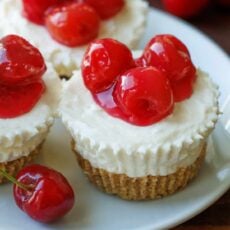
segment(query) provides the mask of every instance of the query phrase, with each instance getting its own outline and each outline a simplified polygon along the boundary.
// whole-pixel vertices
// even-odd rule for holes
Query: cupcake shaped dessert
[[[15,175],[24,165],[32,160],[39,152],[56,115],[59,100],[61,84],[60,80],[57,74],[54,70],[51,65],[46,65],[40,52],[28,42],[24,39],[15,35],[9,35],[0,39],[0,168],[11,175]],[[0,174],[0,183],[4,182],[3,178]]]
[[[95,38],[111,37],[122,41],[131,48],[135,48],[144,32],[148,5],[144,0],[114,0],[110,1],[98,0],[83,0],[81,1],[71,0],[0,0],[0,26],[2,34],[7,34],[12,33],[21,35],[38,47],[46,59],[53,64],[59,75],[71,76],[73,70],[79,68],[87,44]]]
[[[207,75],[193,65],[188,49],[180,40],[171,35],[158,35],[149,42],[143,52],[133,52],[134,56],[139,58],[133,59],[131,51],[123,44],[112,39],[105,39],[94,41],[87,50],[82,63],[82,70],[76,71],[70,81],[64,83],[60,106],[60,112],[63,122],[72,135],[72,148],[76,155],[80,166],[91,181],[105,192],[117,195],[124,199],[133,200],[154,199],[171,194],[187,185],[197,174],[204,159],[206,151],[206,141],[217,120],[218,114],[218,90]]]

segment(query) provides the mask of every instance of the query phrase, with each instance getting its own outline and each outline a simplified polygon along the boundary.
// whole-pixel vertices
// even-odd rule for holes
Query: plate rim
[[[230,189],[230,181],[229,184],[225,183],[216,190],[215,190],[211,193],[211,197],[201,206],[199,206],[191,212],[191,210],[182,217],[177,217],[176,220],[172,219],[167,222],[162,224],[158,224],[158,226],[154,225],[153,225],[144,226],[140,229],[145,230],[157,229],[159,229],[172,228],[179,225],[196,216],[201,213],[209,207],[214,203],[223,195]],[[154,6],[150,6],[149,13],[149,17],[151,13],[152,14],[156,13],[160,15],[160,17],[166,17],[171,20],[174,20],[175,22],[187,27],[188,29],[193,30],[193,32],[198,34],[203,37],[201,38],[203,39],[208,40],[211,45],[221,53],[222,53],[224,57],[229,63],[230,65],[230,56],[216,41],[187,21],[179,18],[169,13],[163,11],[163,10],[155,8]],[[210,197],[210,192],[209,195]]]

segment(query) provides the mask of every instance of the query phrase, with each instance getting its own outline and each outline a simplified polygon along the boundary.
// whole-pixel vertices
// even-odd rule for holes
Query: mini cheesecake
[[[3,85],[2,74],[0,78],[0,132],[0,169],[1,169],[14,176],[24,165],[32,161],[36,155],[38,155],[45,140],[49,130],[54,121],[54,119],[57,114],[57,109],[59,102],[61,83],[58,75],[50,63],[46,63],[46,70],[38,80],[28,81],[32,76],[25,77],[22,82],[12,83],[12,79],[8,82],[8,78],[6,78]],[[30,52],[31,46],[23,39],[13,34],[12,43],[22,43],[26,44],[26,50]],[[36,99],[30,102],[35,93],[37,84],[45,86],[40,95],[35,95]],[[27,54],[23,53],[21,48],[14,47],[16,53],[21,49],[20,59]],[[2,67],[4,61],[1,56],[0,64],[1,74],[4,71]],[[15,59],[8,65],[15,66],[16,61]],[[0,174],[0,183],[4,182],[5,180]],[[7,108],[3,107],[6,100],[8,106]],[[40,52],[34,48],[34,47],[32,52]],[[11,94],[16,95],[12,99]],[[9,51],[7,55],[11,55]],[[17,67],[21,65],[17,63]],[[28,71],[33,71],[32,68]],[[9,38],[7,42],[9,43]]]
[[[120,77],[122,89],[121,96],[130,102],[122,105],[130,105],[131,101],[130,97],[136,94],[138,88],[133,88],[136,78],[129,78],[134,71],[142,75],[146,68],[154,71],[159,74],[154,67],[145,67],[132,69],[117,76],[113,81],[110,90],[106,89],[102,96],[103,101],[95,100],[95,89],[85,80],[84,71],[75,71],[73,76],[69,81],[64,83],[59,110],[62,120],[72,137],[72,147],[80,166],[91,182],[105,192],[117,195],[124,199],[133,200],[154,199],[169,195],[186,186],[198,173],[205,158],[207,138],[213,129],[218,117],[218,89],[206,73],[196,68],[191,63],[189,64],[194,72],[194,80],[191,84],[177,82],[178,76],[168,76],[173,90],[183,90],[179,93],[175,91],[172,100],[179,100],[174,102],[174,106],[169,108],[169,112],[165,113],[163,117],[147,124],[135,121],[142,121],[151,109],[153,112],[151,116],[155,116],[156,111],[162,110],[162,103],[155,104],[158,108],[152,106],[148,107],[145,115],[142,110],[137,113],[137,118],[141,113],[141,120],[127,119],[131,116],[121,116],[117,113],[112,112],[111,108],[116,101],[111,102],[111,97],[107,97],[111,90],[114,98]],[[183,57],[187,56],[190,60],[189,52],[174,37],[166,35],[166,40],[171,46],[170,51],[174,50],[177,56],[182,54],[178,51],[179,43],[184,51]],[[151,82],[150,76],[150,83],[146,87],[138,96],[142,99],[150,98],[151,94],[145,94]],[[150,103],[139,104],[144,110]],[[162,96],[161,92],[157,92],[159,99],[155,99],[160,100]],[[158,42],[164,47],[160,40],[163,36],[157,38]],[[188,64],[187,58],[184,63],[187,70]],[[134,52],[134,56],[138,56],[141,52]],[[190,76],[185,76],[186,80],[190,81]],[[127,90],[131,89],[130,93],[127,97]],[[137,65],[141,61],[136,59]],[[175,81],[179,88],[175,88]],[[139,106],[137,102],[134,107]],[[105,110],[105,104],[108,105]]]
[[[174,111],[170,116],[159,122],[150,126],[142,127],[135,126],[113,117],[104,112],[95,102],[83,83],[80,71],[76,71],[70,81],[65,83],[61,100],[60,111],[63,122],[72,135],[72,148],[76,155],[79,163],[83,170],[92,182],[108,193],[116,194],[125,199],[139,200],[140,199],[152,199],[168,195],[185,186],[198,173],[200,166],[204,159],[206,142],[207,138],[214,127],[218,116],[218,107],[217,98],[218,94],[217,87],[213,84],[208,75],[198,69],[197,73],[198,77],[194,88],[194,92],[191,98],[183,102],[176,104]]]
[[[0,0],[0,26],[2,35],[11,34],[17,34],[22,36],[29,40],[34,45],[39,48],[46,60],[53,64],[59,75],[71,76],[73,70],[80,67],[82,57],[85,51],[86,46],[70,47],[61,44],[55,41],[50,35],[44,26],[34,24],[22,15],[22,0]],[[99,38],[110,37],[120,40],[132,48],[137,48],[137,45],[144,32],[148,7],[147,3],[143,0],[125,0],[125,5],[119,13],[110,19],[101,21],[100,25]]]

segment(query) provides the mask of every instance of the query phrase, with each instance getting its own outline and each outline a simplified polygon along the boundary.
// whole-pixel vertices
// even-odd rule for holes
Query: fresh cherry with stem
[[[0,173],[10,181],[14,183],[13,192],[15,201],[18,207],[28,214],[29,216],[37,221],[43,222],[45,223],[52,222],[59,219],[63,216],[67,214],[73,207],[75,198],[73,190],[68,182],[64,176],[60,173],[54,170],[47,167],[40,165],[34,164],[21,169],[17,175],[16,179],[0,168]]]

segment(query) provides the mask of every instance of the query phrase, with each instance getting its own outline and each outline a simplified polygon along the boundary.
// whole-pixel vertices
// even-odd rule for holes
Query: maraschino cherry
[[[72,2],[67,2],[66,4],[62,4],[50,10],[46,13],[45,22],[47,28],[52,37],[57,41],[67,46],[72,47],[86,44],[87,43],[97,37],[99,30],[100,20],[98,15],[94,9],[89,5],[84,3]]]
[[[63,1],[61,0],[22,0],[23,6],[23,14],[26,18],[32,22],[37,24],[42,25],[44,24],[44,17],[46,10],[53,6],[57,5]]]
[[[175,37],[171,35],[166,34],[164,35],[158,35],[151,39],[145,48],[143,54],[136,63],[141,66],[151,66],[155,67],[160,70],[169,78],[170,82],[174,85],[173,89],[174,95],[174,101],[178,102],[187,98],[191,96],[192,92],[192,86],[195,79],[196,70],[191,60],[189,52],[187,48],[180,40]],[[184,90],[184,96],[182,92],[178,93],[174,91],[177,90],[176,84],[180,85],[183,83],[188,85],[185,86],[186,90]],[[181,80],[183,79],[187,79],[192,83],[187,84],[187,80]],[[182,88],[180,86],[180,91]]]
[[[1,85],[0,83],[0,119],[5,119],[14,118],[24,114],[30,111],[37,103],[43,93],[45,89],[45,84],[41,81],[37,82],[21,86],[13,87],[15,86],[9,86]]]
[[[21,115],[31,111],[42,95],[45,89],[44,83],[42,80],[42,76],[46,70],[46,66],[43,58],[41,54],[38,49],[37,49],[24,39],[16,35],[8,35],[1,39],[0,40],[0,118],[13,118]]]
[[[37,221],[46,223],[55,221],[59,219],[68,213],[73,207],[75,198],[73,190],[70,185],[66,178],[60,173],[50,168],[40,165],[33,164],[24,168],[19,172],[17,176],[17,180],[8,175],[8,174],[0,169],[0,173],[2,174],[14,183],[13,192],[15,201],[19,208],[21,209],[26,213],[32,218]]]
[[[87,87],[94,93],[102,91],[110,88],[115,81],[118,75],[123,72],[129,69],[135,65],[131,52],[127,46],[118,41],[113,39],[106,38],[104,39],[100,39],[95,41],[90,44],[85,53],[82,64],[82,69],[83,79]]]
[[[46,70],[46,66],[43,58],[41,54],[38,49],[33,46],[27,41],[23,38],[19,36],[15,35],[9,35],[0,39],[0,84],[9,85],[13,86],[16,85],[22,85],[41,80],[42,76]]]
[[[129,70],[118,77],[113,94],[114,99],[119,107],[127,117],[130,122],[139,125],[146,125],[154,123],[160,120],[170,114],[173,110],[174,103],[172,90],[170,86],[170,83],[167,77],[154,67],[137,67]]]
[[[171,35],[159,35],[150,40],[145,49],[141,57],[134,61],[130,50],[119,42],[113,39],[100,39],[91,43],[84,56],[82,64],[82,74],[85,85],[91,92],[93,97],[97,104],[103,108],[110,115],[121,119],[135,125],[144,126],[153,124],[165,118],[173,112],[174,102],[179,102],[188,98],[192,95],[194,82],[196,79],[196,71],[187,48],[179,39]]]
[[[99,15],[102,19],[106,19],[110,18],[114,16],[123,8],[125,3],[124,0],[85,0],[85,2],[95,8],[95,9]]]
[[[100,19],[108,19],[114,16],[123,8],[124,4],[124,0],[57,0],[23,0],[23,13],[26,18],[30,21],[34,23],[42,25],[45,24],[46,27],[52,38],[62,44],[70,47],[74,47],[83,45],[94,39],[98,36],[100,23]]]

